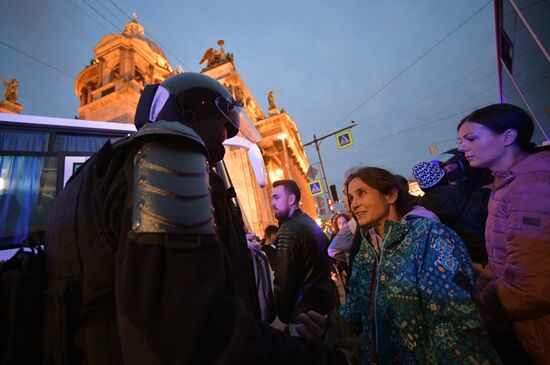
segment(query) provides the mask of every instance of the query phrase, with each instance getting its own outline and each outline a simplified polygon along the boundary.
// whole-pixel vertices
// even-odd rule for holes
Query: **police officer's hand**
[[[339,315],[337,309],[326,315],[322,315],[314,311],[310,311],[299,315],[299,319],[302,323],[297,326],[296,331],[302,337],[308,339],[321,339],[329,348],[337,350],[343,353],[348,364],[361,364],[360,342],[355,335],[352,329],[342,316]]]
[[[314,311],[309,311],[306,313],[302,313],[298,316],[301,323],[296,326],[296,332],[302,337],[308,339],[317,339],[321,338],[327,327],[327,317],[325,314],[324,316]]]

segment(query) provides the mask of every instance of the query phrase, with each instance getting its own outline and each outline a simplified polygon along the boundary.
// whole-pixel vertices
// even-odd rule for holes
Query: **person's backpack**
[[[64,263],[56,267],[55,274],[48,273],[46,251],[39,245],[24,243],[23,247],[16,252],[9,260],[0,263],[0,364],[34,364],[47,363],[56,364],[79,363],[89,358],[102,359],[103,353],[97,350],[98,346],[87,344],[86,331],[76,332],[76,328],[80,325],[80,312],[81,284],[83,276],[79,266],[74,264],[80,262],[81,258],[76,244],[62,247],[58,253],[65,258]],[[98,170],[104,167],[101,160],[108,160],[112,153],[112,146],[108,141],[97,154],[86,163],[93,162]],[[82,178],[82,166],[70,179]],[[58,278],[59,272],[64,273],[74,272],[74,276]],[[114,348],[112,358],[119,359],[118,352]],[[108,363],[103,360],[89,363]],[[79,350],[86,347],[86,355]],[[74,259],[66,262],[67,256]],[[61,205],[65,204],[62,198]],[[116,359],[113,363],[119,363]]]
[[[101,219],[106,218],[104,214],[95,211],[98,197],[104,197],[112,187],[124,183],[126,176],[118,176],[127,158],[129,149],[123,140],[113,145],[108,141],[73,174],[62,191],[56,197],[53,210],[50,216],[45,236],[45,257],[48,273],[48,282],[44,291],[44,315],[42,329],[42,364],[122,364],[114,292],[116,247],[106,237]],[[110,204],[125,204],[120,202],[110,202]]]
[[[44,252],[39,245],[31,245],[27,247],[22,247],[7,261],[0,263],[0,364],[39,364],[41,360],[41,352],[43,305],[43,293],[47,280]]]

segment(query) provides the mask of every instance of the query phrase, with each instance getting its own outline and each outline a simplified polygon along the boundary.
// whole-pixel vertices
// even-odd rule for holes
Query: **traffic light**
[[[328,207],[331,212],[334,212],[334,207],[333,202],[331,198],[328,198],[327,201]]]
[[[333,201],[337,203],[339,202],[339,198],[336,187],[335,185],[330,185],[330,190]]]

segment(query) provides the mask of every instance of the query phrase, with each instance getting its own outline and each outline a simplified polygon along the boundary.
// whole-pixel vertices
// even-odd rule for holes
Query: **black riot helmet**
[[[223,123],[226,123],[228,139],[234,136],[238,133],[241,124],[248,123],[248,117],[240,104],[235,101],[232,95],[221,83],[210,77],[199,73],[185,72],[172,76],[164,81],[161,86],[168,90],[178,107],[181,116],[181,120],[194,128],[199,126],[194,123],[200,123],[214,121],[218,120]]]
[[[184,72],[170,77],[161,84],[147,85],[142,92],[136,111],[134,122],[137,129],[147,124],[162,120],[166,121],[183,123],[192,128],[202,139],[209,153],[209,161],[214,163],[222,159],[225,152],[223,145],[224,139],[236,136],[239,131],[247,138],[252,141],[254,137],[252,123],[240,103],[236,102],[231,94],[222,84],[210,77],[200,73]]]

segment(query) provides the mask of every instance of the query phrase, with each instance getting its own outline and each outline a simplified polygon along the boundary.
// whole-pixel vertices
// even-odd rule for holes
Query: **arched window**
[[[145,86],[145,80],[140,70],[136,66],[135,73],[135,79],[136,81],[144,86]]]
[[[110,81],[112,82],[120,79],[120,66],[118,65],[116,65],[112,70],[110,73]]]

